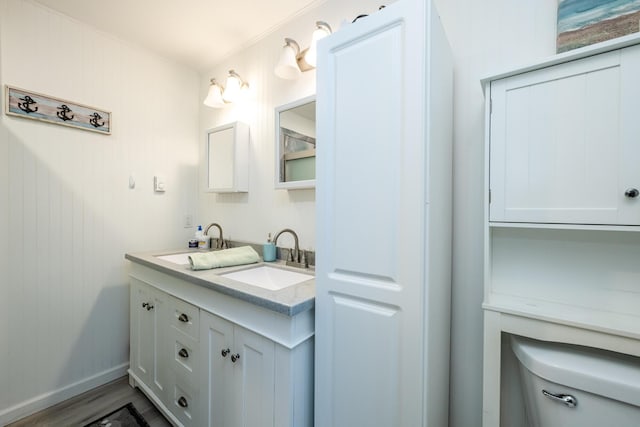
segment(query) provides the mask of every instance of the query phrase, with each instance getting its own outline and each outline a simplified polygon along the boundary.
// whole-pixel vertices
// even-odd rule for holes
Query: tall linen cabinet
[[[315,405],[315,426],[445,426],[448,422],[452,193],[452,58],[439,17],[431,1],[401,0],[342,29],[319,43],[317,78],[317,219]]]

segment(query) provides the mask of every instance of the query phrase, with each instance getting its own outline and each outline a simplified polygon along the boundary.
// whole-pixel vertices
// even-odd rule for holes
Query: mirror
[[[248,158],[249,126],[240,122],[235,122],[208,130],[206,143],[207,159],[207,176],[206,187],[208,192],[248,192]]]
[[[315,95],[275,108],[276,147],[276,188],[294,189],[315,188],[316,125],[316,108]]]

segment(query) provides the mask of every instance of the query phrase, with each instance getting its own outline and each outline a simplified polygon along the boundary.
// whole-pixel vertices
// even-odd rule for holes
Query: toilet
[[[602,426],[629,427],[640,427],[640,358],[607,351],[572,345],[539,341],[518,336],[511,336],[511,347],[519,362],[527,418],[530,427],[598,427]]]

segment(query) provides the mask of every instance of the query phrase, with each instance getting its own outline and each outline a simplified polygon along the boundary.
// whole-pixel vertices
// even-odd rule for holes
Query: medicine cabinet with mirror
[[[283,189],[294,189],[315,188],[315,180],[316,136],[316,106],[314,95],[275,108],[276,149],[276,178],[275,187]]]
[[[248,176],[249,126],[241,122],[235,122],[209,129],[206,133],[206,157],[207,161],[206,168],[206,191],[211,192],[223,193],[230,192],[248,192]]]

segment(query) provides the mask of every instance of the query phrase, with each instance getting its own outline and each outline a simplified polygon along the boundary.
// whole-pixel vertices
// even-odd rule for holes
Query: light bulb
[[[242,82],[238,74],[234,71],[230,69],[227,79],[226,83],[226,87],[222,95],[223,100],[230,103],[237,100],[241,90]]]
[[[211,84],[208,90],[207,96],[203,102],[206,105],[213,108],[221,108],[226,105],[223,99],[222,94],[222,88],[216,83],[215,79],[211,79]]]
[[[331,34],[331,30],[330,26],[326,23],[322,21],[316,21],[316,28],[313,33],[311,42],[309,47],[306,53],[304,58],[306,63],[313,67],[316,67],[317,61],[317,41]]]
[[[299,52],[299,46],[294,40],[286,38],[285,41],[286,43],[282,50],[280,58],[274,70],[275,75],[284,79],[297,79],[301,73],[301,71],[297,63],[297,56]]]

